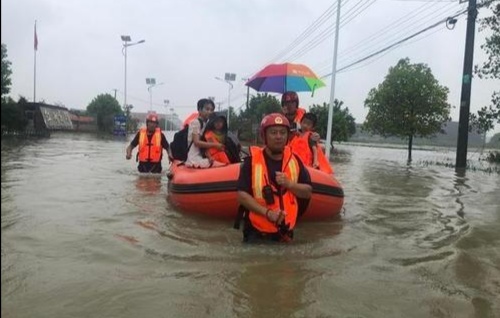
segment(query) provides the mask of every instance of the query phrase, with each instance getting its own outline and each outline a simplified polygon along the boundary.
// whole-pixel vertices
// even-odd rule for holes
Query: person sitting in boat
[[[211,99],[200,99],[197,104],[197,109],[201,120],[193,120],[189,123],[187,144],[190,145],[185,163],[187,167],[200,168],[207,168],[227,165],[225,163],[206,158],[204,155],[205,150],[212,148],[223,151],[225,147],[223,144],[214,142],[203,141],[201,137],[210,117],[214,111],[215,105]]]
[[[305,165],[325,172],[330,174],[334,173],[318,142],[312,138],[312,135],[316,126],[317,118],[315,114],[311,113],[305,113],[300,124],[301,128],[296,138],[290,139],[289,145],[294,153],[299,156]]]
[[[298,216],[306,207],[312,193],[311,179],[309,174],[299,157],[293,154],[287,143],[290,132],[290,125],[288,120],[284,115],[277,113],[266,115],[262,120],[260,126],[260,134],[265,145],[263,148],[257,147],[250,147],[250,157],[245,158],[241,166],[237,186],[239,202],[244,209],[239,209],[244,215],[245,225],[243,231],[243,241],[247,242],[256,239],[268,239],[281,242],[291,241]]]
[[[139,146],[136,160],[138,160],[138,171],[142,173],[162,173],[162,167],[161,162],[164,148],[168,154],[169,146],[167,139],[158,126],[158,116],[154,113],[147,114],[146,123],[146,127],[139,130],[129,145],[126,149],[126,159],[129,160],[132,156],[132,150],[137,146]]]
[[[299,97],[295,91],[288,91],[282,94],[281,104],[283,113],[290,123],[291,126],[290,131],[291,132],[289,137],[290,141],[294,138],[298,136],[301,127],[300,124],[305,113],[306,113],[305,109],[299,107]],[[320,140],[320,136],[315,131],[311,137],[318,142]]]
[[[220,149],[212,147],[205,150],[205,155],[209,160],[216,161],[227,164],[239,162],[241,161],[240,156],[241,144],[229,137],[228,132],[227,121],[225,116],[221,114],[215,114],[212,119],[209,120],[203,136],[203,140],[212,143],[218,143],[224,145],[224,149]]]

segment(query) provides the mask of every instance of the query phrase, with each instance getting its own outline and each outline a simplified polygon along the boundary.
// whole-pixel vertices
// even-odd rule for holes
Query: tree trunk
[[[413,139],[413,135],[409,135],[408,152],[408,162],[409,164],[412,160],[412,147]]]

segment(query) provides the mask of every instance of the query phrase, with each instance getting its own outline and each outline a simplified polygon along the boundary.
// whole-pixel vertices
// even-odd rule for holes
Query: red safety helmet
[[[148,114],[146,120],[146,122],[153,122],[158,123],[158,116],[155,114]]]
[[[260,126],[260,133],[261,137],[264,141],[265,143],[265,133],[266,129],[272,126],[283,126],[290,130],[290,124],[287,118],[283,115],[279,113],[273,113],[265,116],[262,120]]]
[[[285,103],[290,102],[296,102],[298,108],[299,102],[299,98],[296,92],[292,91],[287,91],[282,95],[281,104],[283,107]]]

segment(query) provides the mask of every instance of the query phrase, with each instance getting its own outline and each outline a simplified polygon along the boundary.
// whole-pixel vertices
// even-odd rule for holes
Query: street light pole
[[[169,100],[164,100],[165,114],[165,131],[168,131],[167,121],[168,111]]]
[[[122,53],[124,56],[124,109],[126,109],[127,105],[127,47],[135,45],[140,44],[145,42],[145,40],[141,40],[137,42],[131,43],[127,43],[131,41],[131,37],[128,35],[122,35],[121,38],[124,43],[123,44]]]
[[[156,82],[155,78],[146,78],[146,82],[149,86],[148,85],[148,90],[150,97],[150,111],[154,110],[153,109],[152,94],[152,88],[156,86],[157,86],[165,84],[163,82],[158,84]]]
[[[225,75],[225,79],[223,79],[219,77],[215,77],[215,79],[225,82],[229,85],[228,92],[228,100],[227,119],[227,124],[229,130],[230,116],[230,108],[231,90],[233,89],[233,85],[231,82],[232,79],[234,82],[235,76],[235,74],[227,73]]]

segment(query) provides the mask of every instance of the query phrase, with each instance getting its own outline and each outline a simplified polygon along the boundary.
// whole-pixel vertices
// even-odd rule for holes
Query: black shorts
[[[140,162],[138,166],[138,171],[142,173],[161,173],[162,171],[162,167],[161,163],[141,162]]]

